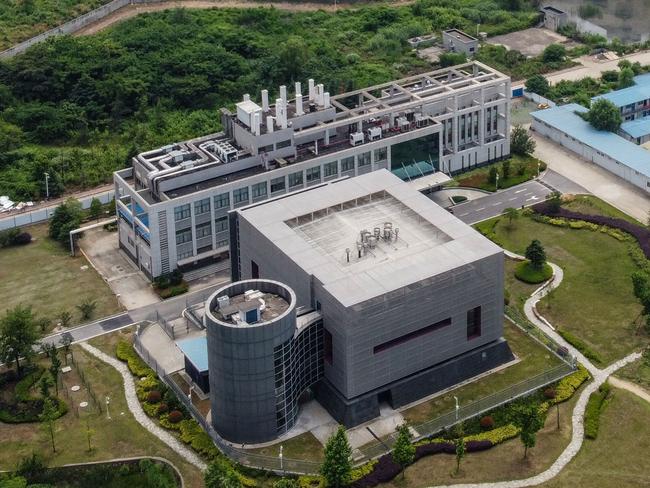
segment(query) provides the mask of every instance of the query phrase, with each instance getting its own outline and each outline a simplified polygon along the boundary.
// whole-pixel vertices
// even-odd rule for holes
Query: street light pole
[[[283,472],[283,445],[280,445],[279,457],[280,463],[280,468]]]
[[[459,401],[457,396],[454,396],[455,404],[456,421],[460,420],[459,419]]]
[[[539,179],[540,171],[540,164],[541,164],[539,160],[537,163],[537,176]]]
[[[500,174],[496,173],[496,177],[495,190],[498,191],[498,187],[499,175]]]
[[[106,396],[105,403],[106,401],[106,408],[107,416],[107,420],[111,420],[110,412],[109,411],[110,397]]]
[[[45,178],[46,194],[46,199],[50,200],[49,199],[49,173],[45,172],[44,174]]]

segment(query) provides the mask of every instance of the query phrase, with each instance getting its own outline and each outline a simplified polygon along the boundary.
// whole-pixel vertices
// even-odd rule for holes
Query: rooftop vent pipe
[[[269,106],[268,89],[267,91],[266,89],[261,91],[262,104],[262,108],[265,113],[269,111]]]
[[[309,79],[308,82],[308,87],[309,101],[312,102],[314,101],[315,97],[315,90],[314,81],[313,79]]]

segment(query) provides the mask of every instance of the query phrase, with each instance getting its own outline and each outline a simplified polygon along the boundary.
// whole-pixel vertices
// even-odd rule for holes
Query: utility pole
[[[46,199],[50,200],[49,199],[49,173],[45,172],[44,174],[45,178],[46,194]]]
[[[456,421],[460,420],[459,419],[459,401],[457,396],[454,396],[455,404]]]
[[[283,470],[283,445],[280,445],[279,457],[280,463],[280,468],[282,472]]]
[[[498,191],[498,187],[499,175],[500,174],[496,173],[496,179],[495,190]]]

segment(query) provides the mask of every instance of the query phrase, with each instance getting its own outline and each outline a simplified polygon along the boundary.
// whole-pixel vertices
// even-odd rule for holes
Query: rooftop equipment
[[[355,132],[350,134],[350,145],[352,146],[356,146],[364,143],[364,136],[363,132]]]
[[[368,129],[367,128],[368,141],[373,141],[381,139],[382,135],[382,131],[380,127],[372,127]]]

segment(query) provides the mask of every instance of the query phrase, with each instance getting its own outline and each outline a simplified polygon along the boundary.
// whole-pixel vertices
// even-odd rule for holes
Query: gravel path
[[[576,349],[565,341],[545,319],[535,312],[534,306],[544,295],[548,289],[557,288],[563,279],[563,273],[561,268],[553,263],[549,263],[553,268],[555,276],[546,284],[537,289],[525,303],[524,310],[528,319],[556,341],[567,348],[588,370],[593,375],[593,381],[587,385],[580,395],[572,413],[572,437],[567,447],[548,469],[532,477],[519,480],[513,480],[501,482],[440,485],[434,488],[452,487],[457,488],[517,488],[535,486],[547,482],[559,474],[580,450],[584,439],[584,415],[589,396],[594,392],[617,370],[641,357],[641,353],[633,353],[602,370],[597,368]],[[521,260],[523,257],[505,250],[507,256],[513,259]],[[634,389],[629,390],[636,393]]]
[[[646,401],[650,403],[650,392],[638,385],[634,383],[613,376],[608,379],[612,386],[622,389],[626,390],[638,396]]]
[[[136,394],[136,389],[133,377],[125,364],[117,359],[106,354],[88,343],[80,343],[82,348],[99,359],[114,367],[121,374],[123,378],[126,399],[128,407],[135,418],[137,422],[167,445],[187,461],[201,470],[205,470],[207,466],[192,450],[187,447],[169,432],[159,426],[146,415],[141,406]]]

